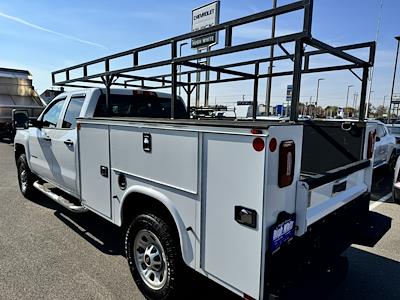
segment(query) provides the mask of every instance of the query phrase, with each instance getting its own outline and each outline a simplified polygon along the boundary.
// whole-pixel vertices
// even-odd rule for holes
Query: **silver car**
[[[374,151],[374,168],[386,165],[393,169],[394,169],[396,163],[397,157],[396,138],[390,134],[385,124],[379,121],[376,121],[377,125],[376,140]]]
[[[394,174],[393,190],[392,195],[394,202],[400,204],[400,156],[397,160],[395,167]]]

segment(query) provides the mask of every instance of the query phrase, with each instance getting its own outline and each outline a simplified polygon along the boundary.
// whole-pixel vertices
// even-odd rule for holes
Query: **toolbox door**
[[[89,124],[81,123],[80,129],[78,132],[79,157],[80,173],[80,187],[82,203],[86,206],[106,217],[111,218],[110,181],[109,143],[109,131],[107,125],[95,124]]]
[[[252,136],[221,134],[210,134],[203,135],[203,171],[203,200],[202,204],[203,244],[203,267],[206,272],[235,289],[247,294],[256,299],[259,299],[262,258],[262,220],[265,149],[256,152],[253,143],[256,137]],[[265,143],[265,137],[257,137],[261,139]],[[260,140],[257,140],[258,145],[262,144]]]

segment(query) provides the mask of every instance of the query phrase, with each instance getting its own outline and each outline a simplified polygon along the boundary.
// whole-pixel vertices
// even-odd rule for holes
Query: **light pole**
[[[350,88],[354,86],[352,85],[348,85],[347,90],[346,104],[345,108],[345,110],[348,106],[349,92]],[[348,108],[347,110],[347,117],[348,115]]]
[[[397,41],[397,48],[395,62],[393,77],[392,87],[391,91],[391,95],[389,108],[388,117],[389,123],[390,121],[391,113],[391,109],[393,98],[395,83],[396,73],[397,69],[398,57],[400,45],[400,36],[395,37],[395,38]]]
[[[179,57],[183,56],[182,55],[182,47],[186,45],[188,45],[188,43],[186,42],[182,43],[180,45]],[[179,82],[181,82],[181,73],[182,65],[179,65]],[[181,96],[181,86],[179,83],[179,96]]]
[[[368,117],[370,112],[369,109],[369,107],[370,103],[372,107],[371,101],[368,101],[367,114],[367,119]],[[370,89],[369,95],[369,99],[371,99],[371,94],[375,92],[376,91],[371,91]]]
[[[319,91],[320,80],[321,81],[326,79],[323,78],[319,78],[317,82],[317,88],[316,99],[315,106],[318,107]]]
[[[265,104],[266,108],[266,116],[269,116],[269,109],[271,101],[272,80],[272,72],[273,66],[274,50],[274,46],[273,43],[270,47],[270,59],[271,59],[269,63],[268,70],[269,77],[267,78],[266,89],[266,100]],[[275,37],[276,17],[277,16],[273,16],[272,18],[271,31],[271,38]],[[277,7],[277,0],[272,0],[272,7],[273,9]]]
[[[354,98],[353,105],[354,111],[356,114],[357,108],[358,94],[356,91],[354,94]]]
[[[387,98],[388,96],[389,95],[385,95],[383,99],[383,107],[385,107],[386,96]]]

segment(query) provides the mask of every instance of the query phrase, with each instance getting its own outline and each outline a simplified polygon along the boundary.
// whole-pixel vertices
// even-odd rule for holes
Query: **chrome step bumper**
[[[75,213],[83,213],[88,211],[88,209],[83,206],[79,205],[75,205],[77,204],[71,202],[67,199],[61,196],[56,194],[42,184],[37,181],[33,183],[33,186],[38,190],[62,206],[71,211]]]

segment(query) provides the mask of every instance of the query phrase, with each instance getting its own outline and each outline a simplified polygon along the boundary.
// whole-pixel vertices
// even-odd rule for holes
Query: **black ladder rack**
[[[174,104],[177,94],[177,87],[180,86],[187,92],[188,112],[190,112],[190,97],[194,89],[206,84],[229,82],[245,80],[253,80],[253,121],[256,117],[258,102],[257,98],[259,79],[263,78],[293,75],[293,85],[290,120],[297,121],[301,79],[301,74],[345,70],[350,70],[361,82],[361,93],[359,111],[359,119],[364,121],[366,108],[366,98],[369,68],[373,66],[375,54],[375,42],[371,42],[348,45],[340,47],[333,47],[312,37],[311,33],[313,0],[302,0],[220,24],[198,31],[184,34],[130,50],[118,53],[52,72],[52,83],[56,86],[85,87],[92,87],[99,84],[106,85],[106,104],[109,108],[109,95],[111,86],[119,86],[152,90],[157,89],[171,88],[171,119],[175,118]],[[233,44],[232,40],[234,27],[301,10],[304,12],[303,31],[292,34],[245,43]],[[197,60],[209,57],[221,56],[259,48],[266,48],[274,45],[279,46],[285,54],[268,58],[241,61],[231,64],[215,66],[199,64]],[[213,32],[223,32],[225,37],[224,47],[206,52],[179,57],[177,51],[178,45],[186,40],[205,35]],[[323,54],[330,54],[346,61],[346,64],[315,68],[310,68],[310,57]],[[260,72],[260,64],[271,61],[289,60],[293,61],[293,71],[266,73]],[[142,63],[139,55],[149,50],[160,49],[165,46],[170,47],[170,58],[149,63]],[[137,75],[131,73],[151,69],[170,65],[171,69],[169,73],[152,76]],[[208,70],[216,73],[216,79],[196,82],[192,81],[192,75],[196,74],[201,70]],[[131,57],[132,64],[122,69],[110,68],[110,61],[124,57]],[[367,48],[369,52],[369,60],[364,61],[344,51]],[[89,75],[87,68],[101,63],[104,69],[100,72]],[[240,66],[253,66],[253,72],[241,72],[232,69]],[[282,46],[289,43],[295,43],[294,53],[290,53]],[[195,69],[190,71],[178,72],[178,65],[183,65]],[[303,50],[306,44],[316,49],[309,51]],[[356,69],[362,69],[362,76],[358,76],[355,72]],[[230,78],[221,78],[221,74],[230,74]],[[72,72],[82,74],[73,78]],[[149,86],[148,82],[159,85]],[[62,80],[56,79],[63,76]]]

